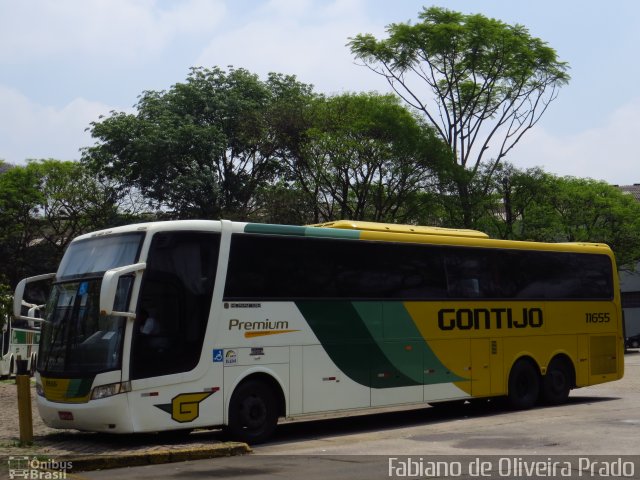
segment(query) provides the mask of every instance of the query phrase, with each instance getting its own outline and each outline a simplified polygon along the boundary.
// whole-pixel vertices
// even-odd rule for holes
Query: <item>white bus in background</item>
[[[0,346],[1,350],[0,365],[0,377],[3,378],[14,375],[18,372],[19,362],[22,361],[26,372],[32,375],[35,371],[37,360],[40,337],[40,330],[41,322],[36,320],[42,306],[21,302],[22,306],[22,310],[31,320],[9,318],[5,318],[0,334]]]

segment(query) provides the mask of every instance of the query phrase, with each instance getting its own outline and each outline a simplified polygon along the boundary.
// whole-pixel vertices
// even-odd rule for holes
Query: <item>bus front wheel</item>
[[[274,431],[277,423],[278,415],[276,398],[272,388],[263,382],[256,380],[248,380],[237,387],[232,396],[229,407],[229,416],[226,432],[232,439],[253,444],[264,442]]]
[[[536,366],[529,360],[525,359],[521,359],[514,364],[509,375],[508,392],[508,397],[510,405],[514,408],[519,410],[528,409],[534,406],[538,398],[540,391],[540,377]]]
[[[559,358],[554,358],[548,366],[546,375],[543,377],[542,392],[542,398],[545,403],[552,405],[556,405],[565,402],[568,398],[573,381],[572,369],[565,359]]]

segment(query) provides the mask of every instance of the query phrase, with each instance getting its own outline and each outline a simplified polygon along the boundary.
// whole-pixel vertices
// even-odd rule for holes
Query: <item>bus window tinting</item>
[[[216,233],[178,231],[156,233],[151,243],[139,299],[138,312],[140,319],[136,321],[134,332],[131,378],[135,379],[187,371],[195,367],[199,361],[213,293],[220,241],[220,235]],[[157,324],[156,332],[145,333],[140,323],[144,316],[152,317]]]
[[[233,234],[225,292],[225,299],[282,299],[305,298],[391,299],[420,300],[455,299],[608,299],[613,297],[611,261],[606,255],[524,250],[514,250],[326,239],[239,234]]]

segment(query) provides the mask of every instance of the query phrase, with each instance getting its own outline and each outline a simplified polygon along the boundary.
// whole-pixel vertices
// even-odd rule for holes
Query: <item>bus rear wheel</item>
[[[228,424],[225,430],[232,439],[253,444],[261,443],[268,439],[276,428],[278,416],[276,397],[271,387],[263,382],[255,380],[248,380],[237,387],[230,400]]]
[[[546,375],[543,377],[542,390],[542,399],[546,404],[555,405],[565,402],[568,398],[573,381],[571,368],[567,361],[561,358],[554,358],[548,366]]]
[[[528,409],[534,406],[538,398],[540,391],[540,377],[536,366],[530,361],[526,359],[521,359],[514,364],[509,375],[508,392],[508,399],[511,406],[516,409],[521,410]]]

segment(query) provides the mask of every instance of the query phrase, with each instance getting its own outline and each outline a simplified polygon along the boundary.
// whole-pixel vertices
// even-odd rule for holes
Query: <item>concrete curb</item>
[[[99,470],[179,462],[184,461],[205,459],[228,456],[244,455],[252,452],[251,448],[245,443],[231,442],[225,442],[206,447],[160,450],[152,452],[145,452],[126,454],[102,454],[83,456],[70,456],[59,458],[72,462],[73,467],[72,472]]]

